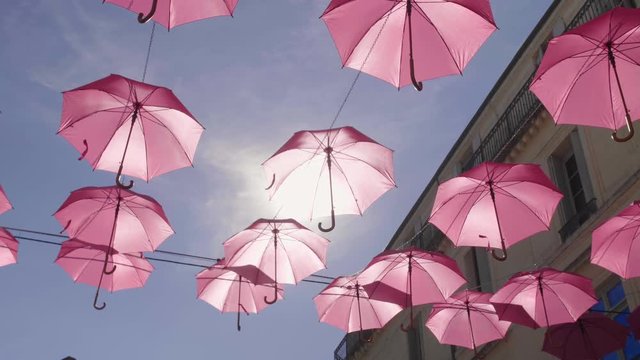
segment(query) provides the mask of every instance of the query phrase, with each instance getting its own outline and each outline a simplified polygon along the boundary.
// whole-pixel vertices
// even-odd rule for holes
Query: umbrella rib
[[[451,59],[456,66],[458,70],[459,74],[462,74],[462,70],[460,66],[454,57],[452,52],[448,44],[445,40],[444,37],[436,26],[429,17],[420,6],[417,6],[418,12],[433,28],[444,45]],[[466,7],[461,6],[461,7],[466,8]]]
[[[342,152],[343,151],[334,150],[333,152],[344,156],[348,158],[353,160],[362,162],[369,166],[373,169],[375,170],[393,183],[395,184],[395,182],[387,175],[389,174],[384,174],[368,161],[364,159],[356,157],[352,155]],[[334,160],[335,158],[337,163],[337,159],[334,154]]]
[[[540,218],[540,216],[531,209],[529,205],[524,203],[520,198],[514,195],[510,192],[499,186],[494,184],[499,190],[503,190],[505,196],[509,197],[514,199],[520,203],[532,214],[548,229],[549,229],[549,227],[545,222],[544,220]]]
[[[369,32],[375,25],[379,23],[386,17],[387,19],[395,12],[403,8],[402,6],[395,8],[398,4],[404,3],[402,2],[394,2],[390,9],[386,11],[369,26],[369,30],[365,31],[362,35],[357,41],[347,56],[345,61],[343,62],[343,66],[348,62],[356,49],[362,42]],[[386,23],[386,19],[382,26],[379,31],[379,35],[381,33]],[[373,46],[375,46],[375,41],[370,50],[369,51],[370,53],[373,49]],[[364,67],[364,63],[362,67],[360,68]]]
[[[363,213],[357,198],[354,190],[344,170],[341,165],[338,161],[333,154],[329,155],[334,159],[333,163],[337,169],[344,177],[345,181],[354,200],[357,208],[360,215]]]
[[[182,151],[182,152],[185,156],[189,162],[191,164],[192,164],[192,160],[186,152],[183,145],[182,144],[177,138],[173,132],[158,118],[154,115],[150,113],[146,113],[161,124],[158,125],[160,125],[166,129],[170,136],[170,138],[174,139],[177,144]]]

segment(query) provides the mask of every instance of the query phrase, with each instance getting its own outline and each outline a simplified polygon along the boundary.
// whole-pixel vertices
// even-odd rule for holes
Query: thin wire
[[[203,268],[205,269],[211,266],[190,262],[178,261],[174,260],[145,256],[145,258],[149,260],[193,267]],[[179,256],[188,258],[204,260],[217,262],[221,260],[217,258],[211,258],[190,254],[161,250],[156,250],[155,253],[161,253],[169,255]],[[5,229],[9,229],[11,230],[61,238],[66,238],[68,237],[58,234],[45,232],[26,229],[21,228],[5,227]],[[31,237],[19,236],[13,236],[17,239],[36,242],[38,243],[61,246],[61,242],[50,241]],[[314,283],[328,285],[331,283],[329,282],[303,279],[302,282]],[[334,280],[333,277],[313,274],[309,276],[321,279]]]
[[[384,21],[377,34],[372,45],[363,61],[346,94],[335,115],[333,120],[330,125],[329,130],[333,129],[333,128],[345,106],[361,74],[364,67],[381,35],[382,31],[386,25],[392,12],[393,8],[387,13]]]
[[[148,65],[150,57],[151,49],[156,27],[156,22],[153,22],[150,38],[149,40],[144,69],[142,77],[142,82],[144,82],[146,77]]]

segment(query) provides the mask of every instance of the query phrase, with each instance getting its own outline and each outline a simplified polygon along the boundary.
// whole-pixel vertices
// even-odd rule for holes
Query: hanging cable
[[[142,82],[144,82],[146,77],[148,65],[150,57],[151,49],[154,38],[154,35],[156,27],[156,23],[154,21],[153,23],[151,33],[149,41],[148,46],[144,68],[142,78]]]

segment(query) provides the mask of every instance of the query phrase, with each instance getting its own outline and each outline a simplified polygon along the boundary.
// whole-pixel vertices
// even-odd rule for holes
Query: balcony
[[[350,333],[346,334],[334,351],[334,360],[347,360],[351,359],[354,354],[363,347],[366,343],[360,339],[369,339],[373,334],[374,330],[363,330],[361,337],[358,332]]]
[[[518,142],[524,133],[531,125],[542,105],[535,95],[528,90],[535,73],[532,73],[493,127],[463,167],[464,172],[485,161],[502,161]],[[621,4],[625,6],[632,6],[631,1],[609,0],[587,0],[567,27],[569,29],[576,27]]]

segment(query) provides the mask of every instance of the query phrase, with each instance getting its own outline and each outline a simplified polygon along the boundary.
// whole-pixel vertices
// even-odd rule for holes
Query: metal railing
[[[567,240],[569,236],[579,229],[581,225],[587,221],[591,216],[597,212],[597,202],[595,198],[593,198],[581,209],[570,218],[566,222],[564,226],[559,230],[559,233],[563,242]]]
[[[341,341],[334,351],[334,360],[349,360],[364,344],[368,343],[361,339],[368,339],[372,337],[374,330],[365,330],[360,333],[356,332],[346,334]]]
[[[497,122],[474,152],[471,157],[463,166],[463,171],[468,170],[481,163],[488,160],[497,161],[503,160],[520,139],[522,135],[531,125],[542,105],[538,98],[528,89],[535,75],[535,71],[529,77]],[[567,27],[568,29],[578,26],[619,5],[632,6],[628,1],[612,0],[587,0]]]

